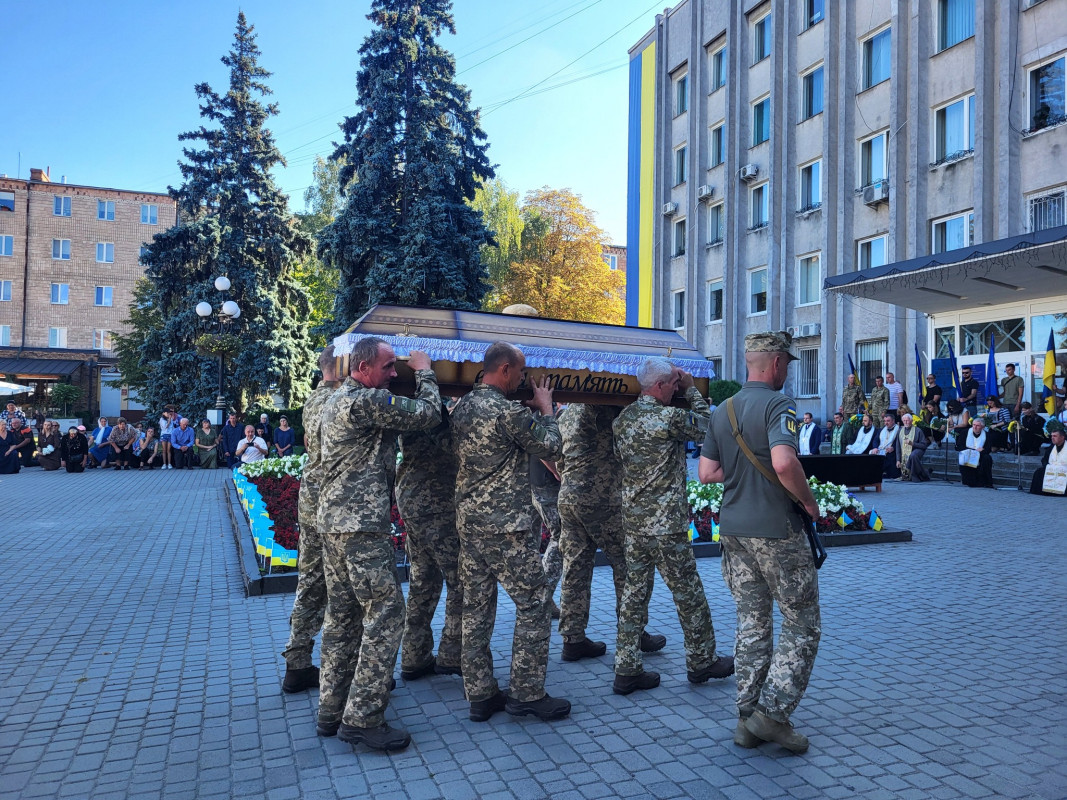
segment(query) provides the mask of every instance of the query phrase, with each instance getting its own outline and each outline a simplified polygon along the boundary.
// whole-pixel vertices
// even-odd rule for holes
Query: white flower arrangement
[[[853,496],[845,486],[819,482],[813,477],[807,480],[819,507],[820,517],[835,516],[850,508],[860,513],[866,512],[862,503]],[[692,514],[698,514],[706,509],[715,514],[719,513],[722,504],[723,488],[722,484],[703,484],[691,479],[687,484],[687,498]]]
[[[307,454],[301,454],[275,458],[267,458],[254,462],[240,465],[239,472],[248,478],[265,476],[277,478],[287,475],[300,480],[307,458]]]
[[[723,494],[723,485],[718,483],[704,484],[690,479],[687,483],[687,498],[692,513],[696,514],[708,509],[714,514],[719,512]]]

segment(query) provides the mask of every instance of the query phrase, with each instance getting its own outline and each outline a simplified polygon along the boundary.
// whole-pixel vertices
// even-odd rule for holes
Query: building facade
[[[986,364],[990,332],[996,339],[997,365],[1015,361],[1024,375],[1037,369],[1037,397],[1048,329],[1063,327],[1058,381],[1067,362],[1067,280],[1019,264],[1053,255],[1055,244],[1036,251],[1033,236],[1053,242],[1066,240],[1067,134],[1064,115],[1064,59],[1067,52],[1067,0],[685,0],[656,18],[655,27],[631,49],[628,246],[631,263],[627,323],[675,328],[714,361],[722,377],[744,379],[743,335],[757,330],[790,329],[800,357],[786,389],[822,420],[838,406],[851,358],[868,392],[876,375],[893,372],[915,398],[917,362],[926,373],[952,344],[961,364]]]
[[[123,331],[136,281],[145,274],[139,262],[142,247],[157,233],[176,224],[176,205],[169,195],[52,182],[47,172],[33,168],[29,180],[0,177],[0,374],[35,387],[35,404],[45,404],[50,383],[68,379],[82,386],[89,409],[100,407],[100,372],[113,366],[112,333]]]
[[[624,278],[627,276],[627,249],[625,245],[611,244],[604,244],[602,247],[602,260],[614,271],[620,271]],[[623,300],[625,300],[625,285],[620,294]]]

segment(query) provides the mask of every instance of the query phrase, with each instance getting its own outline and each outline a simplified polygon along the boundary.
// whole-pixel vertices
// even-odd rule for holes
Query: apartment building
[[[875,375],[894,372],[915,398],[917,357],[923,372],[947,370],[948,347],[983,375],[992,333],[999,367],[1014,361],[1030,377],[1026,396],[1040,395],[1040,373],[1050,329],[1056,339],[1060,385],[1067,367],[1067,158],[1064,66],[1067,55],[1067,0],[685,0],[656,18],[655,27],[630,50],[628,241],[628,324],[675,328],[713,360],[722,377],[744,379],[743,337],[756,330],[790,329],[800,356],[786,389],[821,420],[837,407],[851,357],[868,391]]]
[[[52,382],[69,379],[82,386],[93,409],[100,404],[100,372],[113,366],[112,333],[123,330],[136,281],[144,274],[139,262],[141,248],[157,233],[176,223],[176,205],[169,195],[54,182],[46,170],[32,169],[29,180],[0,176],[0,373],[18,382],[35,386],[37,400],[43,400]]]

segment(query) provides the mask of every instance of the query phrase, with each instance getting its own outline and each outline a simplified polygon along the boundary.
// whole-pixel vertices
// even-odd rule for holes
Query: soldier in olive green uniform
[[[872,389],[869,404],[869,412],[874,423],[877,426],[883,422],[884,415],[888,409],[890,401],[889,389],[884,384],[884,380],[881,375],[875,378],[875,388]]]
[[[430,674],[460,674],[463,592],[458,572],[459,538],[456,526],[455,493],[457,463],[452,446],[448,412],[444,410],[441,424],[435,430],[402,433],[400,442],[402,459],[397,469],[396,499],[399,512],[406,526],[406,545],[410,563],[409,584],[401,662],[401,676],[406,680],[414,680]],[[432,620],[441,596],[443,586],[447,587],[444,627],[436,659],[433,654]]]
[[[806,751],[807,739],[793,730],[789,720],[808,684],[820,637],[820,613],[817,575],[800,516],[785,489],[798,498],[813,519],[819,511],[797,456],[797,425],[794,401],[780,392],[788,373],[791,338],[787,332],[748,335],[745,340],[748,381],[732,399],[740,435],[759,462],[778,479],[774,484],[751,463],[735,440],[726,408],[720,407],[713,416],[702,451],[699,469],[701,482],[725,484],[720,519],[723,576],[738,606],[736,654],[739,722],[733,740],[742,747],[755,747],[763,741],[774,741],[797,753]],[[783,620],[777,646],[773,642],[773,605],[776,601]]]
[[[863,409],[866,399],[862,387],[853,373],[848,376],[848,383],[845,388],[843,394],[841,407],[846,420]]]
[[[617,616],[621,606],[626,570],[622,516],[622,492],[618,478],[622,469],[615,454],[612,424],[621,411],[619,407],[571,403],[557,418],[563,441],[563,458],[557,462],[562,478],[558,507],[562,525],[560,544],[563,560],[563,575],[559,629],[564,641],[562,657],[565,662],[604,655],[606,643],[587,639],[586,629],[588,625],[595,554],[598,548],[603,552],[613,572]],[[641,652],[654,652],[666,645],[665,637],[642,632],[640,642]],[[650,593],[654,575],[649,573]]]
[[[689,517],[686,490],[687,473],[685,443],[702,438],[708,423],[709,406],[694,386],[692,378],[661,358],[650,358],[642,366],[637,375],[643,393],[613,421],[615,448],[623,468],[623,504],[627,572],[618,624],[614,692],[623,694],[660,685],[658,673],[644,671],[639,645],[650,598],[649,577],[657,566],[673,595],[684,636],[688,678],[693,684],[727,676],[733,672],[733,658],[717,656],[711,615],[688,536]],[[681,384],[691,410],[668,406]]]
[[[554,461],[560,454],[562,443],[551,405],[551,391],[546,385],[534,387],[532,405],[542,412],[541,418],[519,403],[506,399],[522,383],[525,359],[520,350],[499,341],[485,351],[483,381],[460,400],[452,414],[453,442],[460,462],[456,489],[457,519],[461,540],[460,571],[464,590],[462,670],[471,719],[483,722],[502,709],[516,715],[532,714],[547,721],[568,715],[571,703],[548,696],[544,689],[551,623],[545,575],[539,556],[539,533],[534,532],[530,510],[529,455]],[[494,678],[490,642],[495,620],[498,581],[514,602],[516,609],[509,694],[505,697]]]
[[[362,742],[375,749],[400,749],[411,742],[407,732],[390,728],[384,721],[392,672],[401,640],[405,614],[391,533],[391,497],[395,478],[398,432],[432,429],[441,423],[441,400],[428,356],[414,350],[409,359],[416,378],[416,399],[395,396],[385,388],[396,374],[393,349],[381,339],[370,336],[358,342],[350,358],[351,374],[325,404],[321,421],[322,475],[317,523],[323,536],[325,568],[329,601],[323,629],[318,730],[321,735],[338,735],[344,742]]]
[[[287,667],[282,687],[285,692],[291,693],[319,686],[319,670],[310,663],[314,637],[322,627],[327,603],[327,593],[323,562],[323,546],[316,522],[321,462],[319,438],[322,408],[338,386],[333,346],[327,346],[319,356],[319,365],[324,379],[306,400],[303,411],[304,438],[307,458],[301,478],[298,502],[298,517],[300,528],[298,581],[294,603],[290,618],[290,637],[283,654]]]

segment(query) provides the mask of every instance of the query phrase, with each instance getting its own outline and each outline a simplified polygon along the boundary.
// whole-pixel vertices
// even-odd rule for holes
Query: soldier
[[[861,386],[858,382],[855,374],[848,375],[848,383],[844,390],[841,407],[843,413],[846,420],[850,418],[861,410],[865,404],[866,400],[865,395]]]
[[[790,361],[796,359],[789,351],[791,336],[785,332],[746,335],[745,343],[748,380],[732,400],[736,423],[721,408],[713,417],[699,463],[700,481],[725,483],[720,519],[723,576],[738,606],[736,650],[739,719],[733,740],[747,749],[769,740],[799,754],[808,748],[807,738],[793,730],[789,720],[807,686],[820,639],[820,614],[817,576],[800,514],[786,491],[798,497],[809,517],[818,518],[818,508],[797,456],[797,427],[794,401],[780,392],[786,381]],[[774,648],[772,607],[777,602],[783,621],[778,642]],[[766,474],[751,462],[735,437],[741,437]]]
[[[459,462],[456,492],[457,516],[461,544],[460,569],[464,589],[462,669],[470,719],[483,722],[502,709],[513,715],[533,715],[545,721],[565,717],[570,711],[569,701],[550,697],[544,690],[551,623],[544,570],[539,557],[539,534],[534,533],[530,511],[529,455],[553,461],[560,456],[562,443],[552,407],[551,390],[545,381],[534,385],[531,406],[541,412],[541,417],[506,396],[517,389],[524,378],[525,358],[517,348],[498,341],[485,350],[483,381],[459,401],[452,415],[453,439]],[[516,610],[509,695],[502,693],[494,676],[490,642],[495,620],[498,582],[513,600]]]
[[[889,408],[890,398],[889,389],[884,384],[884,378],[880,375],[875,377],[875,388],[872,389],[869,404],[869,412],[875,424],[883,420],[884,415]]]
[[[605,642],[588,640],[586,633],[589,617],[594,560],[598,548],[603,552],[613,572],[617,617],[621,606],[626,569],[623,545],[622,494],[617,478],[622,469],[614,452],[612,423],[621,411],[620,407],[571,404],[559,415],[558,422],[563,441],[563,457],[557,464],[563,477],[559,497],[559,512],[562,524],[560,547],[563,558],[563,577],[559,629],[564,641],[562,660],[572,661],[601,656],[606,652]],[[666,645],[666,637],[642,632],[640,642],[641,652],[656,652]],[[649,582],[654,581],[654,575],[649,573]]]
[[[549,600],[552,619],[558,619],[560,611],[553,598],[562,575],[563,559],[560,547],[561,522],[558,507],[558,500],[560,489],[560,477],[556,465],[531,455],[529,464],[531,488],[533,504],[538,516],[533,519],[535,528],[539,530],[538,518],[542,521],[549,532],[550,537],[542,558],[542,565],[546,575],[546,593]]]
[[[627,572],[618,624],[613,691],[619,695],[659,686],[659,673],[644,671],[639,645],[651,594],[650,577],[657,566],[673,596],[684,636],[688,680],[694,684],[733,674],[733,657],[717,656],[711,615],[688,536],[689,515],[686,491],[685,443],[703,436],[707,426],[709,406],[695,387],[692,376],[673,367],[665,358],[648,358],[637,372],[642,394],[615,419],[613,426],[615,449],[622,465],[623,507]],[[690,411],[668,405],[681,385],[690,406]]]
[[[431,674],[461,674],[461,654],[463,591],[458,572],[459,538],[456,527],[455,494],[457,463],[452,446],[448,411],[442,411],[442,423],[432,431],[405,432],[401,436],[402,461],[397,469],[397,506],[407,530],[406,546],[410,563],[408,596],[401,662],[401,677],[405,680],[416,680]],[[443,586],[447,587],[444,627],[436,659],[433,654],[432,620],[441,596]]]
[[[319,669],[310,663],[315,636],[321,630],[327,603],[327,593],[323,563],[322,539],[316,524],[321,463],[320,434],[322,408],[338,385],[333,345],[326,347],[319,356],[319,366],[324,378],[308,398],[303,408],[304,442],[307,458],[301,479],[298,501],[298,516],[300,531],[298,581],[294,603],[290,618],[290,638],[282,654],[286,661],[286,671],[282,685],[283,691],[293,693],[319,686]]]
[[[406,731],[391,728],[384,720],[392,675],[403,631],[405,612],[391,535],[391,498],[395,475],[398,432],[432,429],[441,423],[441,400],[428,356],[412,350],[409,363],[416,377],[416,399],[394,396],[386,388],[396,375],[394,350],[385,342],[374,336],[359,340],[350,356],[350,375],[325,404],[320,423],[321,464],[320,503],[317,520],[324,544],[324,564],[329,602],[323,627],[317,733],[382,750],[402,749],[411,742]]]

